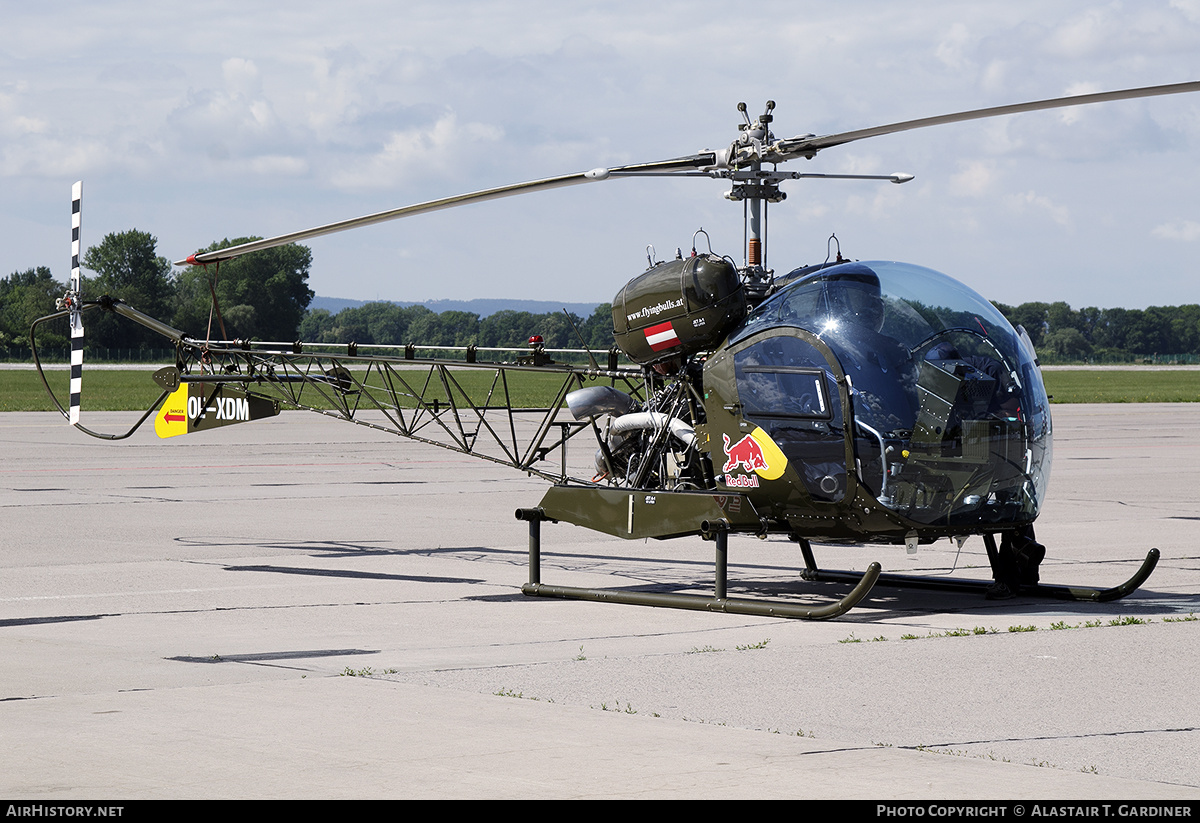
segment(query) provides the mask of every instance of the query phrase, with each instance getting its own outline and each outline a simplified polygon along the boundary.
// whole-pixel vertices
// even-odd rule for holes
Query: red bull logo
[[[749,433],[731,447],[728,434],[722,434],[724,450],[728,458],[721,471],[725,474],[743,467],[747,472],[768,471],[769,467],[760,444]]]

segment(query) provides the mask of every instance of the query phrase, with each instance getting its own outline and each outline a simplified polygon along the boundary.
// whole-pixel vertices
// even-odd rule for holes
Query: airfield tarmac
[[[1123,601],[1087,604],[876,588],[865,603],[839,619],[819,623],[524,597],[528,532],[513,510],[538,504],[545,484],[498,466],[315,415],[289,412],[273,419],[160,442],[149,425],[123,444],[98,441],[70,429],[57,414],[7,413],[0,423],[0,797],[30,799],[241,798],[543,798],[1200,799],[1200,556],[1200,408],[1200,404],[1058,406],[1051,496],[1037,530],[1049,550],[1043,582],[1109,586],[1129,578],[1151,546],[1163,557],[1146,586]],[[543,525],[543,583],[596,587],[684,585],[711,592],[713,544],[694,540],[624,542],[560,523]],[[845,586],[797,581],[798,553],[790,543],[737,537],[729,541],[729,595],[774,594],[824,600]],[[919,549],[814,547],[821,566],[860,569],[878,559],[886,570],[986,578],[983,542],[973,537],[960,552],[948,540]],[[85,423],[108,431],[128,426],[129,414],[91,414]]]

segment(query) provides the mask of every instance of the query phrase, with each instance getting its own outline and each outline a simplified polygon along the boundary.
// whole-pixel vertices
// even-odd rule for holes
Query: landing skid
[[[521,587],[526,596],[534,596],[721,612],[731,614],[813,620],[829,619],[846,613],[865,598],[879,577],[881,568],[879,563],[871,563],[865,573],[846,576],[847,581],[856,583],[851,591],[839,600],[824,606],[814,607],[781,600],[732,598],[726,596],[727,576],[728,531],[716,530],[713,535],[716,546],[714,596],[594,589],[548,585],[540,582],[541,522],[548,519],[541,509],[518,509],[515,516],[529,523],[529,582]]]
[[[1140,568],[1127,581],[1111,588],[1100,588],[1044,584],[1022,585],[1019,590],[1019,595],[1078,602],[1109,602],[1125,597],[1140,587],[1155,569],[1161,553],[1154,547],[1148,553]],[[879,574],[876,585],[986,594],[993,581],[912,576],[901,574]],[[802,576],[807,580],[838,581],[842,582],[857,579],[857,573],[832,570],[818,569],[808,546],[802,542],[801,547],[805,558],[806,568]]]

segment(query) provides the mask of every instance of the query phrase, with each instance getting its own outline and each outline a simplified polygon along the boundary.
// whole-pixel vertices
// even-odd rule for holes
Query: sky
[[[654,2],[503,2],[343,0],[333,3],[202,2],[185,4],[123,0],[32,4],[0,0],[0,276],[45,264],[64,282],[70,274],[70,184],[84,182],[83,244],[134,228],[156,236],[158,253],[175,261],[222,238],[270,236],[463,192],[601,167],[659,160],[727,146],[736,136],[742,100],[754,116],[774,99],[774,135],[827,134],[952,112],[1080,93],[1200,80],[1200,0],[937,2]],[[848,258],[901,260],[944,271],[997,302],[1065,301],[1077,308],[1200,304],[1200,93],[1033,113],[871,138],[787,164],[788,171],[915,174],[908,184],[808,179],[783,184],[788,199],[769,210],[767,263],[779,273],[825,259],[831,234]],[[724,199],[726,181],[688,178],[611,180],[463,207],[314,239],[310,285],[318,295],[363,300],[510,298],[602,303],[647,267],[647,247],[666,260],[703,227],[715,252],[742,260],[742,208]]]

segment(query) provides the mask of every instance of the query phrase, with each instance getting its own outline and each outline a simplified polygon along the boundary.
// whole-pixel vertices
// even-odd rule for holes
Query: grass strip
[[[1082,370],[1052,370],[1044,373],[1046,388],[1055,404],[1090,403],[1200,402],[1200,370]],[[85,366],[83,382],[84,410],[108,411],[143,410],[158,397],[160,390],[153,381],[149,370],[88,370]],[[54,408],[35,370],[0,370],[0,411],[53,411]],[[507,377],[515,405],[523,407],[540,407],[548,404],[561,384],[561,375],[512,371]],[[491,385],[492,373],[487,371],[455,370],[454,375],[473,400],[481,403]],[[68,372],[64,368],[46,372],[52,387],[65,407],[68,385]],[[426,375],[421,371],[405,371],[405,377],[418,389]],[[438,386],[438,393],[429,393],[429,399],[446,400]]]
[[[88,370],[85,365],[82,389],[82,408],[86,411],[143,411],[158,398],[162,390],[153,380],[151,370]],[[0,411],[54,411],[55,407],[35,370],[0,370]],[[508,390],[514,406],[519,408],[544,407],[552,402],[564,379],[562,374],[515,371],[507,375]],[[452,374],[459,387],[475,403],[485,403],[493,384],[494,372],[486,370],[454,369]],[[62,405],[66,408],[69,388],[69,372],[65,368],[47,371],[47,379]],[[429,370],[413,369],[400,372],[415,392],[422,392]],[[436,400],[445,403],[447,398],[436,373],[430,380],[430,388],[424,394],[428,403]],[[318,408],[332,408],[318,392],[309,387],[304,389],[303,400]],[[503,405],[503,388],[497,385],[490,405]],[[416,407],[415,399],[402,396],[401,405],[408,408]],[[369,383],[379,387],[382,382],[376,373]],[[405,391],[397,384],[397,392]]]

